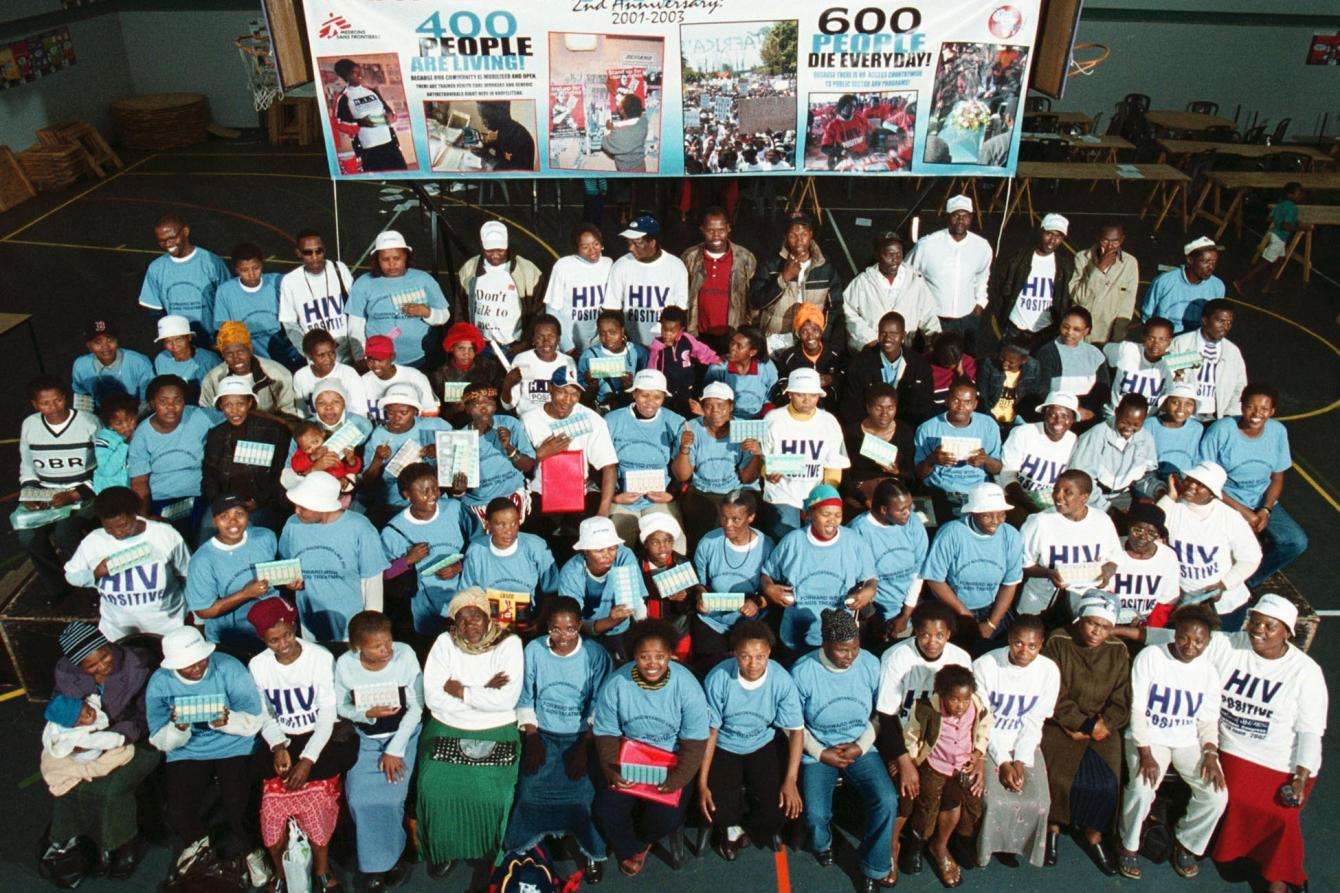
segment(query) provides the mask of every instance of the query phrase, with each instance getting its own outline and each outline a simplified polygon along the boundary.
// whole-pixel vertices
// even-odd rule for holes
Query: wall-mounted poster
[[[331,176],[377,178],[552,176],[588,177],[771,174],[930,176],[1008,176],[1014,172],[1021,132],[1019,120],[1038,27],[1041,0],[900,0],[895,4],[798,0],[768,8],[752,0],[677,0],[510,4],[432,3],[427,0],[342,0],[336,13],[326,1],[303,0],[312,52],[322,68],[321,102]],[[364,92],[341,83],[332,66],[343,60],[366,60],[386,78],[384,89],[366,72]],[[348,89],[372,114],[350,118]]]
[[[17,87],[75,64],[76,57],[69,29],[64,27],[40,33],[6,44],[0,44],[0,89]]]
[[[1312,38],[1306,60],[1306,65],[1340,65],[1340,34],[1335,35],[1316,35]]]

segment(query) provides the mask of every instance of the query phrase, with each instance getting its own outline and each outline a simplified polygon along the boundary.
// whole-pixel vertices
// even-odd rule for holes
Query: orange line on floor
[[[791,893],[791,887],[787,851],[784,847],[774,853],[774,862],[776,874],[777,893]]]
[[[291,244],[296,244],[295,238],[279,227],[253,216],[216,207],[180,201],[173,199],[151,199],[116,196],[94,196],[88,201],[120,202],[153,205],[168,205],[206,211],[236,218],[249,222],[267,229],[277,234]]]

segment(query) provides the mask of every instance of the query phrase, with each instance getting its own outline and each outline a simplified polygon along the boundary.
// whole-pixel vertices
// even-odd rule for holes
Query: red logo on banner
[[[322,24],[319,31],[319,37],[324,38],[333,38],[350,29],[351,26],[347,19],[336,13],[331,13],[329,16]]]
[[[994,36],[1001,39],[1008,39],[1014,36],[1021,29],[1023,17],[1021,13],[1013,6],[1006,5],[995,8],[990,15],[988,21],[988,28]]]

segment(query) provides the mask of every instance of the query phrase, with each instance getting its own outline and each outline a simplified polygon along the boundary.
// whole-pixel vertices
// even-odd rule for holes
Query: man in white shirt
[[[603,307],[623,310],[630,339],[647,347],[659,333],[660,313],[670,304],[688,309],[688,271],[680,258],[661,249],[659,220],[649,214],[643,214],[634,219],[620,235],[628,242],[629,253],[614,262],[605,294]]]
[[[338,359],[346,363],[351,361],[345,305],[353,279],[348,267],[341,261],[328,261],[322,235],[311,229],[299,233],[296,240],[295,253],[302,265],[287,273],[281,278],[278,318],[291,343],[302,346],[306,332],[318,329],[326,331],[335,339]]]
[[[988,305],[988,283],[993,254],[990,244],[983,238],[969,231],[973,210],[972,200],[964,195],[955,195],[947,201],[948,228],[930,234],[918,242],[908,257],[908,265],[925,277],[935,300],[941,328],[962,332],[968,352],[974,352],[982,315]]]
[[[875,263],[860,273],[847,287],[843,295],[849,346],[853,354],[877,342],[879,322],[887,312],[896,311],[904,318],[908,335],[921,331],[927,336],[938,333],[940,329],[935,300],[923,275],[904,262],[904,247],[902,241],[895,233],[887,232],[877,236],[874,242]]]

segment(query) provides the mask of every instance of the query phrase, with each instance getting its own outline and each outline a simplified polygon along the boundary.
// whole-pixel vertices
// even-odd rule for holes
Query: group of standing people
[[[104,871],[129,877],[138,858],[133,795],[160,762],[176,850],[172,879],[266,873],[279,885],[294,827],[310,841],[317,884],[338,887],[328,848],[346,799],[364,883],[374,889],[398,883],[416,853],[438,878],[463,859],[489,864],[552,837],[571,835],[589,883],[600,879],[609,852],[629,877],[694,814],[713,827],[715,852],[730,862],[750,845],[800,844],[834,863],[833,797],[840,778],[862,802],[859,867],[871,891],[929,863],[947,887],[992,858],[1055,865],[1066,828],[1104,871],[1138,878],[1149,815],[1170,765],[1193,791],[1170,848],[1174,871],[1193,876],[1201,856],[1252,860],[1275,891],[1305,883],[1298,813],[1320,764],[1326,683],[1296,644],[1297,607],[1261,586],[1305,549],[1306,536],[1278,503],[1290,457],[1273,387],[1248,380],[1209,239],[1187,244],[1185,265],[1157,278],[1136,310],[1138,274],[1115,226],[1072,261],[1058,252],[1069,221],[1047,214],[1034,245],[1000,262],[972,228],[970,199],[948,201],[948,226],[911,246],[881,233],[872,266],[846,283],[802,214],[788,219],[781,248],[761,258],[735,241],[724,211],[702,216],[702,241],[677,257],[662,248],[659,221],[640,214],[621,233],[629,253],[611,262],[598,227],[578,227],[570,253],[545,272],[514,250],[504,224],[487,222],[449,297],[394,230],[377,237],[369,272],[354,279],[312,230],[297,237],[297,269],[266,275],[260,250],[240,245],[228,265],[192,241],[185,221],[165,216],[139,302],[157,314],[157,357],[124,348],[110,323],[92,322],[71,380],[35,379],[21,436],[22,537],[52,600],[82,586],[99,591],[99,622],[68,627],[43,746],[43,772],[58,805],[44,862],[55,868],[92,839]],[[191,792],[218,784],[228,833],[211,836]],[[1004,336],[994,356],[978,350],[993,314]]]

